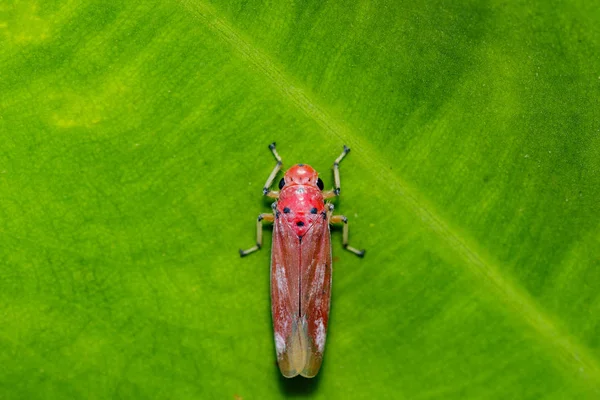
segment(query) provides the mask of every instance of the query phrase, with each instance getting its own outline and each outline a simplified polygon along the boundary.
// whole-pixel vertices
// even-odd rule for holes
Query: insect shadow
[[[293,378],[286,378],[279,372],[278,368],[273,368],[274,372],[277,376],[279,382],[280,392],[284,394],[285,397],[297,395],[310,395],[317,390],[323,373],[323,371],[312,378],[305,378],[301,376],[297,376]],[[324,361],[321,367],[321,371],[326,370],[326,364]]]

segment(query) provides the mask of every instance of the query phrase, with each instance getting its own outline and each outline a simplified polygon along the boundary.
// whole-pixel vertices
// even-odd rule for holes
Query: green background
[[[372,399],[600,399],[600,11],[594,1],[233,1],[13,1],[0,2],[0,399],[132,399],[249,399],[296,397]],[[265,229],[266,249],[241,260],[237,249],[253,245],[256,214],[269,211],[269,202],[261,197],[262,185],[275,163],[266,145],[276,140],[285,165],[305,161],[319,170],[327,186],[332,185],[331,164],[346,143],[353,150],[341,165],[342,195],[335,207],[350,219],[350,244],[368,250],[364,260],[342,250],[340,231],[333,234],[334,278],[330,328],[323,368],[315,380],[281,378],[275,363],[268,290],[270,229]]]

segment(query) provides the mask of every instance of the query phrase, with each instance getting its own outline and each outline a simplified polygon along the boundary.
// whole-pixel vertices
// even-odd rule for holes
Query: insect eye
[[[323,190],[324,189],[324,185],[322,180],[319,177],[317,180],[317,185],[320,190]]]
[[[280,190],[282,189],[285,183],[284,177],[283,179],[282,177],[279,183],[279,185],[278,185]]]

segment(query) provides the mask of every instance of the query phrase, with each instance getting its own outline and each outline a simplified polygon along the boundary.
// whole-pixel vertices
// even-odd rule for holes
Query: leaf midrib
[[[597,361],[591,352],[564,328],[558,317],[549,314],[512,278],[500,272],[499,262],[480,248],[475,240],[464,233],[462,229],[453,226],[413,187],[409,185],[386,165],[383,158],[366,142],[353,132],[349,127],[330,115],[313,94],[308,94],[283,72],[269,56],[255,46],[233,27],[210,5],[197,0],[177,0],[184,8],[225,42],[257,72],[267,77],[285,100],[291,103],[311,119],[317,122],[328,134],[336,136],[344,143],[355,149],[366,162],[372,175],[383,185],[387,185],[389,191],[429,229],[439,236],[442,242],[458,253],[465,262],[463,266],[487,287],[496,293],[499,300],[516,314],[537,333],[539,340],[548,344],[552,354],[566,369],[575,370],[580,378],[590,387],[597,391],[600,386],[600,368]]]

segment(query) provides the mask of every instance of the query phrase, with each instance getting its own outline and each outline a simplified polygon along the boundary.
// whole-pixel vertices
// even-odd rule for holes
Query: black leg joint
[[[335,166],[339,166],[339,162],[334,162],[333,166],[334,165]]]
[[[344,216],[342,220],[343,222],[343,223],[347,224],[348,221],[346,217]]]
[[[271,143],[268,147],[270,147],[268,148],[272,150],[275,149],[276,145],[276,142]]]
[[[350,152],[351,149],[349,148],[345,145],[342,147],[344,147],[344,151],[346,154]]]
[[[260,243],[256,243],[256,244],[259,250],[260,248],[261,250],[262,245]]]
[[[263,190],[263,195],[267,195],[270,191],[268,188],[264,187]]]
[[[263,219],[263,217],[261,213],[258,217],[258,221],[262,221]]]
[[[248,254],[246,253],[241,249],[239,249],[240,257],[244,257]]]
[[[336,196],[339,196],[341,189],[339,188],[335,188],[334,192]]]

